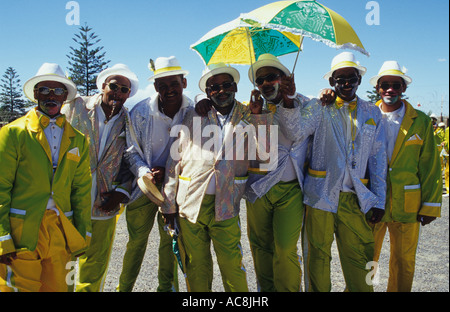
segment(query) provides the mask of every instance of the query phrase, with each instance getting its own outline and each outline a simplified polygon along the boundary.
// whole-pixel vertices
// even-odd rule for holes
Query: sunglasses
[[[255,79],[255,82],[258,86],[263,84],[265,80],[266,81],[270,83],[278,79],[280,76],[279,74],[271,73],[266,76],[262,77],[259,77]]]
[[[124,94],[128,93],[131,89],[129,87],[114,83],[108,83],[109,88],[113,91],[115,92],[120,89],[120,91]]]
[[[359,78],[356,76],[349,78],[336,78],[335,81],[337,84],[344,85],[347,83],[351,85],[356,84],[358,82]]]
[[[390,83],[384,82],[380,84],[380,88],[386,91],[391,88],[395,90],[400,90],[402,88],[402,84],[400,82]]]
[[[209,90],[216,92],[220,91],[222,89],[227,90],[225,89],[229,89],[233,86],[234,82],[224,82],[226,83],[219,84],[215,84],[208,87]]]
[[[39,93],[43,95],[48,95],[52,90],[55,95],[60,96],[67,92],[67,90],[63,88],[51,88],[47,87],[43,86],[45,87],[40,87],[33,90],[40,92]]]

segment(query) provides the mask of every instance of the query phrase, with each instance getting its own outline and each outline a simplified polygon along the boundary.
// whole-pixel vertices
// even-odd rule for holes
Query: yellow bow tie
[[[42,115],[41,115],[39,119],[43,129],[45,129],[50,123],[50,119],[48,116]],[[63,125],[65,120],[64,116],[61,115],[57,117],[55,122],[57,126],[59,126],[61,129]]]
[[[272,112],[275,114],[277,109],[277,108],[276,104],[271,103],[267,103],[267,108]]]
[[[356,108],[357,102],[357,98],[356,98],[350,102],[346,101],[345,101],[339,97],[337,97],[335,101],[335,104],[338,109],[342,107],[346,102],[349,103],[348,107],[350,112],[351,112]]]

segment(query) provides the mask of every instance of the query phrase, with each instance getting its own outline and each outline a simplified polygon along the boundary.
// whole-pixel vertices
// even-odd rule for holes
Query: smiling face
[[[44,113],[50,117],[54,117],[60,114],[60,111],[63,104],[66,101],[68,94],[67,90],[64,84],[54,81],[44,81],[37,84],[34,91],[34,96],[38,103],[38,110]],[[55,89],[59,88],[65,90],[62,95],[56,95],[55,92],[58,93],[56,90],[51,90],[45,95],[46,88]]]
[[[224,111],[231,110],[234,103],[235,98],[235,94],[237,91],[237,87],[234,81],[232,76],[228,74],[219,74],[213,76],[207,80],[206,85],[206,91],[208,96],[212,101],[214,106],[220,111]]]
[[[183,91],[187,86],[187,80],[181,75],[172,75],[174,76],[169,76],[155,79],[154,85],[155,89],[159,94],[159,100],[162,106],[165,107],[181,106],[182,101],[183,97]]]
[[[257,71],[255,79],[258,88],[264,98],[268,101],[277,103],[281,100],[282,96],[279,90],[281,81],[281,77],[284,76],[284,73],[278,69],[274,67],[262,67]]]
[[[336,93],[339,97],[345,101],[350,101],[355,98],[357,89],[361,82],[361,77],[357,69],[352,67],[345,67],[347,68],[342,68],[335,71],[332,76],[329,80],[330,85],[335,88]]]
[[[382,109],[388,111],[393,111],[401,107],[401,99],[402,93],[406,91],[406,85],[402,78],[397,76],[382,76],[378,81],[376,88],[378,93],[381,97],[383,102],[387,107],[383,105]]]

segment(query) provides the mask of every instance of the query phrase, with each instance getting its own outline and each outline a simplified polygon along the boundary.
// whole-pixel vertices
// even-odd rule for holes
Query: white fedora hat
[[[408,76],[404,74],[407,72],[407,69],[403,67],[402,69],[397,61],[385,61],[379,71],[378,75],[375,76],[370,79],[370,83],[374,86],[376,86],[379,79],[383,76],[397,76],[403,78],[403,79],[408,86],[412,81],[412,79]]]
[[[139,81],[137,75],[131,71],[127,65],[121,64],[117,64],[113,66],[102,71],[97,77],[96,85],[99,90],[102,90],[103,84],[107,79],[108,77],[113,76],[121,76],[125,77],[129,80],[131,85],[131,89],[129,97],[134,96],[138,90],[139,86]]]
[[[175,56],[171,56],[169,57],[158,57],[153,65],[152,60],[151,60],[148,66],[151,71],[153,71],[153,76],[148,79],[151,82],[156,79],[165,77],[170,76],[179,75],[183,75],[183,77],[187,76],[190,72],[183,70]]]
[[[279,60],[276,56],[268,53],[259,56],[258,60],[251,66],[248,72],[249,79],[253,84],[254,82],[255,84],[254,79],[256,79],[256,74],[259,69],[263,67],[273,67],[279,69],[287,76],[291,75],[289,69],[284,66]]]
[[[358,70],[360,75],[362,76],[366,73],[367,69],[359,64],[359,63],[356,59],[353,53],[349,52],[342,52],[333,58],[331,65],[331,70],[322,77],[327,80],[328,80],[336,70],[343,68],[350,68],[348,67],[354,68]]]
[[[232,76],[234,81],[237,85],[240,79],[240,75],[238,71],[234,68],[224,63],[218,63],[216,64],[212,64],[210,65],[203,71],[202,76],[199,81],[199,86],[200,90],[206,93],[206,84],[207,80],[213,76],[221,74],[228,74]]]
[[[61,67],[57,64],[53,63],[44,63],[39,69],[35,76],[30,79],[23,85],[24,93],[31,101],[36,102],[36,100],[34,97],[34,89],[36,85],[40,82],[45,81],[56,81],[61,83],[65,85],[68,91],[67,102],[75,98],[77,93],[77,88],[75,84],[70,79],[65,76],[64,72]]]

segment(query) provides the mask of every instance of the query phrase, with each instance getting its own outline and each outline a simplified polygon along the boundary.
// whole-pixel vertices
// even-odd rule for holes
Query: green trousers
[[[215,221],[215,196],[211,195],[204,195],[197,222],[194,224],[183,218],[180,218],[180,225],[182,242],[185,248],[187,258],[185,271],[188,285],[188,290],[194,292],[209,292],[212,290],[213,270],[213,264],[210,245],[212,240],[222,278],[223,285],[226,292],[247,292],[248,288],[245,269],[242,262],[242,248],[240,243],[241,233],[239,221],[239,216],[223,221]]]
[[[369,292],[373,291],[373,284],[367,282],[367,277],[371,276],[370,269],[366,269],[367,264],[373,260],[374,252],[374,239],[371,228],[367,222],[365,216],[360,210],[356,194],[350,193],[341,193],[340,195],[337,213],[334,213],[306,206],[305,227],[307,239],[307,247],[304,247],[306,266],[306,285],[307,291],[326,292],[331,291],[331,279],[330,275],[331,249],[335,234],[342,269],[346,285],[346,290],[357,292]]]
[[[178,281],[177,264],[172,249],[172,239],[164,230],[164,222],[162,216],[158,211],[158,207],[145,196],[142,196],[131,204],[127,206],[125,210],[129,239],[124,257],[122,271],[119,279],[119,283],[117,290],[121,292],[131,292],[138,277],[146,250],[149,235],[151,231],[156,217],[160,234],[159,257],[158,278],[159,284],[157,290],[159,292],[165,292],[178,291]]]
[[[104,283],[106,276],[114,240],[116,225],[119,215],[118,216],[105,220],[92,220],[92,237],[90,245],[85,254],[79,258],[79,264],[78,277],[76,285],[76,292],[98,292],[103,291]]]
[[[301,291],[301,267],[297,245],[302,227],[304,210],[301,190],[298,181],[280,182],[275,185],[262,197],[256,200],[253,204],[247,201],[248,235],[253,258],[258,285],[258,290],[264,292],[297,292]]]

